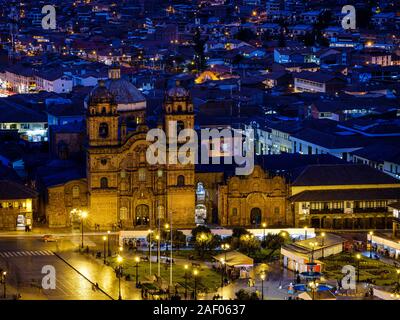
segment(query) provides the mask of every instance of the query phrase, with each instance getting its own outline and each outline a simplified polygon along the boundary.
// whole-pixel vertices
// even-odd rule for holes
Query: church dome
[[[178,98],[189,97],[189,91],[182,87],[180,87],[179,81],[177,81],[176,86],[168,90],[167,95],[170,98]]]
[[[126,80],[121,78],[115,79],[110,79],[106,81],[105,85],[110,92],[115,98],[115,102],[118,104],[131,104],[140,102],[145,101],[145,97],[143,95],[133,84]]]
[[[115,101],[113,94],[108,90],[103,80],[100,80],[95,88],[90,92],[89,97],[89,104],[108,103],[114,103]]]

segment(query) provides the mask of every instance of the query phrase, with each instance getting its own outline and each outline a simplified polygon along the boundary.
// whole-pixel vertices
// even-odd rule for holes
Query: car
[[[56,242],[57,240],[57,238],[52,235],[44,235],[42,238],[43,241],[46,242]]]

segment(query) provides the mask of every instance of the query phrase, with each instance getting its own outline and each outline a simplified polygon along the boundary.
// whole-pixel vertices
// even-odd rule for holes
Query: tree
[[[245,251],[247,254],[252,253],[253,253],[260,248],[260,241],[252,234],[246,234],[241,236],[240,237],[239,246],[240,250]]]
[[[243,289],[241,289],[235,293],[237,301],[238,300],[259,300],[259,298],[255,292],[253,292],[249,293],[249,292]]]
[[[240,238],[243,235],[251,234],[244,228],[242,227],[234,227],[232,231],[232,237]]]
[[[267,248],[271,250],[271,252],[268,256],[272,256],[276,250],[279,250],[285,242],[285,238],[282,236],[278,234],[267,234],[265,238],[265,242],[263,239],[261,246],[264,248]]]
[[[205,45],[206,41],[205,40],[201,38],[201,34],[199,30],[197,30],[193,38],[194,48],[195,54],[196,52],[196,63],[199,71],[204,71],[206,67],[205,50]]]

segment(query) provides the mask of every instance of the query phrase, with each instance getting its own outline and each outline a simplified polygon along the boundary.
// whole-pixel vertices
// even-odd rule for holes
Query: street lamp
[[[220,260],[221,266],[221,288],[225,287],[224,286],[224,273],[225,261],[222,257]]]
[[[185,293],[184,297],[185,295],[185,301],[187,298],[187,277],[188,279],[187,271],[189,266],[186,264],[184,265],[185,273]]]
[[[265,243],[266,237],[266,229],[267,225],[264,221],[264,223],[262,223],[263,231],[263,240]]]
[[[312,292],[312,300],[315,300],[315,293],[317,290],[319,285],[320,284],[314,281],[310,281],[312,282],[308,282],[310,283],[308,284]]]
[[[110,233],[112,232],[108,231],[107,232],[107,243],[108,241],[107,245],[107,249],[108,253],[107,254],[110,258],[111,254],[110,245]]]
[[[264,281],[266,277],[264,270],[261,274],[261,285],[262,283],[261,292],[261,300],[264,300]]]
[[[123,259],[119,254],[117,258],[118,267],[118,271],[119,287],[119,295],[118,300],[122,300],[121,289],[121,285],[122,269],[122,265]]]
[[[87,218],[88,214],[86,211],[82,211],[80,212],[81,222],[81,248],[85,247],[84,246],[84,225],[83,227],[84,223],[84,219]]]
[[[3,290],[3,298],[6,299],[6,279],[7,273],[8,272],[4,271],[2,273]]]
[[[324,258],[324,253],[325,237],[326,236],[325,232],[322,232],[321,235],[321,240],[322,254],[322,258]]]
[[[170,226],[167,222],[165,225],[165,227],[168,232],[169,229],[170,233],[170,269],[169,284],[172,289],[173,281],[172,279],[173,275],[173,263],[172,263],[173,258],[172,254],[173,248],[173,242],[172,225],[172,214],[171,216],[171,224]],[[166,242],[167,244],[167,239]]]
[[[196,268],[193,272],[194,280],[194,300],[197,300],[197,281],[198,271]]]
[[[357,284],[360,280],[360,266],[361,254],[357,254],[356,256],[357,262]]]
[[[140,257],[136,256],[135,258],[136,266],[135,264],[136,272],[136,288],[140,287],[139,286],[139,279],[138,281],[139,277],[138,268],[139,267]]]
[[[157,245],[157,255],[158,271],[158,277],[160,277],[160,235],[158,234],[156,235]]]
[[[152,260],[151,262],[152,258],[151,251],[152,240],[152,236],[153,230],[150,229],[148,230],[149,234],[149,273],[151,277],[152,271]]]
[[[370,231],[369,234],[369,256],[372,260],[372,239],[373,231]]]
[[[305,240],[307,240],[307,231],[308,227],[306,226],[304,226],[305,234]]]
[[[103,263],[106,264],[106,241],[108,237],[107,236],[103,236],[102,240],[103,238]]]

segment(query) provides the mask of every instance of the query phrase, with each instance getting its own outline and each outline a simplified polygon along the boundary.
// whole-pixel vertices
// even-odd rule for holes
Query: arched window
[[[144,168],[139,168],[138,173],[138,180],[142,182],[145,181],[146,181],[146,169]]]
[[[101,113],[101,114],[105,115],[103,114],[106,114],[106,109],[107,108],[103,107]]]
[[[107,138],[109,134],[109,128],[107,123],[101,123],[99,127],[99,136],[102,138]]]
[[[75,198],[79,198],[80,193],[80,189],[79,186],[74,186],[72,189],[72,197]]]
[[[177,178],[177,186],[181,187],[185,185],[185,177],[183,175],[179,175]]]
[[[100,187],[103,189],[108,188],[108,179],[106,177],[102,177],[100,180]]]

